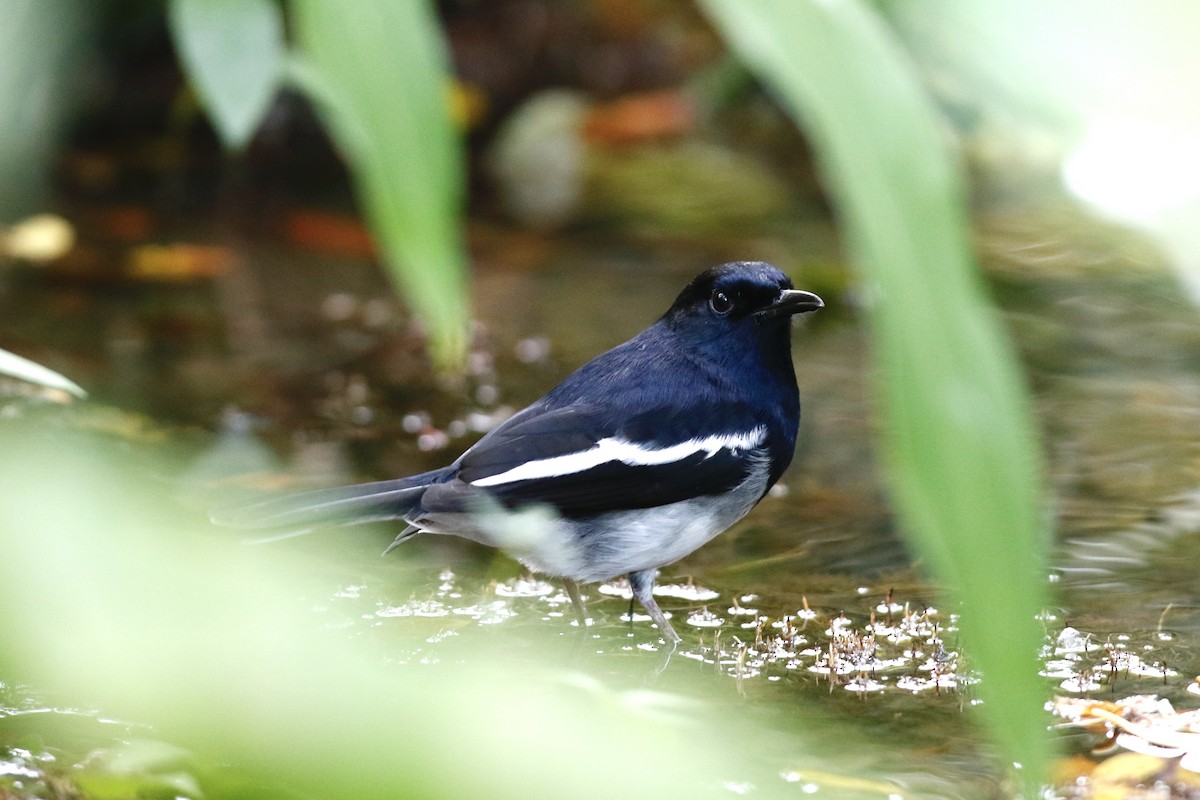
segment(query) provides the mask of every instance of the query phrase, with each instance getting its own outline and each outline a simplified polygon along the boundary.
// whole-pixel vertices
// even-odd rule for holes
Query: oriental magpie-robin
[[[653,596],[656,569],[686,556],[746,515],[776,482],[792,459],[801,412],[791,353],[790,317],[823,307],[818,295],[796,290],[780,269],[762,262],[736,262],[715,267],[694,278],[660,319],[635,337],[588,362],[537,401],[494,429],[447,467],[406,478],[323,490],[274,499],[218,516],[218,521],[240,527],[272,527],[299,531],[322,525],[397,519],[408,524],[388,549],[420,533],[452,534],[503,549],[533,571],[563,578],[577,611],[584,616],[576,582],[596,582],[627,574],[633,592],[671,646],[680,640]]]

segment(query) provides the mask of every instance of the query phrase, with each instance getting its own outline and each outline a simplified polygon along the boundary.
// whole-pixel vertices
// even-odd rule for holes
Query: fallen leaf
[[[689,98],[681,92],[673,90],[627,96],[611,102],[594,106],[589,112],[584,124],[584,138],[590,142],[605,145],[625,145],[639,142],[681,137],[691,131],[695,124],[695,110]]]
[[[213,277],[225,273],[237,263],[237,257],[229,248],[212,245],[171,244],[167,245],[144,245],[133,248],[130,252],[126,273],[135,280],[182,281]]]

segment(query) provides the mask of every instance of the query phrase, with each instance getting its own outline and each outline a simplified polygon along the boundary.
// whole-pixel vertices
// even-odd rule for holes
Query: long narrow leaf
[[[1012,353],[985,298],[968,243],[964,186],[936,114],[894,38],[867,4],[856,0],[744,0],[738,3],[702,0],[702,5],[743,60],[774,89],[813,142],[851,250],[871,297],[879,406],[883,415],[884,445],[894,497],[904,528],[941,577],[962,611],[961,628],[973,663],[981,669],[985,717],[1008,756],[1024,765],[1029,779],[1037,781],[1048,758],[1043,694],[1036,657],[1042,634],[1035,618],[1043,606],[1046,530],[1039,509],[1040,466],[1026,393]]]
[[[5,350],[0,350],[0,375],[5,375],[48,388],[67,392],[77,397],[85,397],[86,393],[79,385],[58,373],[48,368]]]
[[[428,326],[435,357],[444,365],[458,361],[464,352],[466,323],[466,257],[460,227],[464,183],[462,143],[452,124],[447,97],[448,77],[440,30],[430,4],[424,1],[357,0],[353,3],[332,3],[325,0],[294,0],[295,31],[313,78],[305,87],[320,86],[317,101],[354,174],[361,200],[390,274]]]

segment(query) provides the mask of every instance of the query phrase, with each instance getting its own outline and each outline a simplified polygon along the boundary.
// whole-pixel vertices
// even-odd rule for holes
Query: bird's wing
[[[723,409],[689,408],[684,412],[653,409],[633,416],[614,414],[603,409],[573,406],[518,417],[476,444],[459,462],[458,480],[488,491],[509,507],[532,503],[550,504],[565,516],[582,516],[620,509],[645,508],[727,491],[746,480],[765,457],[766,428],[746,421],[750,416]]]

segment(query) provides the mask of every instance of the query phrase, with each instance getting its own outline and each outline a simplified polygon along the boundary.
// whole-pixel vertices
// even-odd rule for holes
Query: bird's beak
[[[771,305],[755,313],[754,316],[760,321],[783,316],[787,316],[814,311],[824,307],[824,302],[819,296],[810,292],[799,290],[783,290]]]

